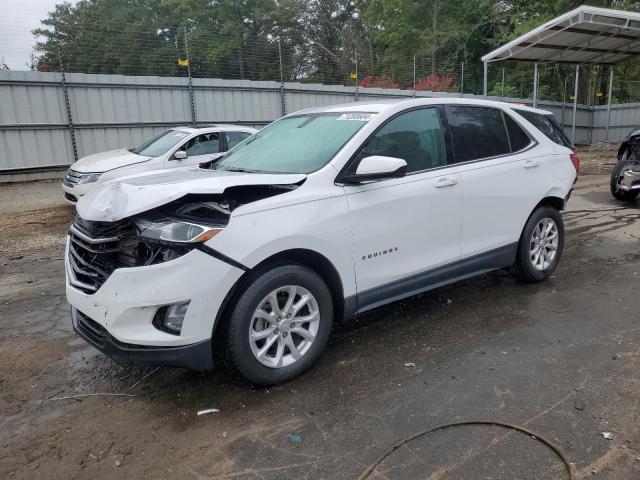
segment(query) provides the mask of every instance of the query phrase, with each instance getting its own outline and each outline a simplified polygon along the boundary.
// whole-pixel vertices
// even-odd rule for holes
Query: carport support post
[[[485,60],[485,62],[483,62],[483,70],[484,68],[483,77],[483,93],[484,99],[487,99],[488,93],[488,83],[487,85],[488,79],[488,64]]]
[[[464,62],[461,62],[461,83],[460,96],[463,97],[464,95]]]
[[[609,138],[610,120],[611,113],[612,95],[613,78],[614,74],[614,68],[611,64],[610,69],[608,92],[607,115],[606,129],[605,136],[605,143],[608,143]]]
[[[562,107],[561,114],[561,124],[563,131],[565,127],[565,117],[566,97],[567,81],[566,77],[565,77],[563,89]]]
[[[576,139],[575,132],[576,128],[577,108],[578,95],[579,77],[579,70],[580,66],[579,63],[576,67],[575,79],[574,92],[573,113],[572,124],[572,143],[575,144]]]
[[[533,107],[535,108],[537,107],[538,91],[538,62],[534,63],[534,75],[533,96]]]

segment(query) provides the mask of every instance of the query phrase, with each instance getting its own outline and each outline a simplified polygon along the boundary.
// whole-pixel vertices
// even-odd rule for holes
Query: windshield
[[[131,150],[131,152],[143,156],[156,157],[165,154],[173,147],[188,136],[188,133],[174,130],[168,130],[156,136],[139,146]]]
[[[219,169],[269,173],[311,173],[326,165],[353,135],[375,115],[369,113],[315,113],[284,118],[266,127],[232,149],[215,163],[214,168]]]
[[[571,142],[557,123],[552,115],[539,113],[523,110],[514,109],[515,111],[521,115],[537,128],[548,138],[555,143],[562,146],[572,149],[574,148]]]

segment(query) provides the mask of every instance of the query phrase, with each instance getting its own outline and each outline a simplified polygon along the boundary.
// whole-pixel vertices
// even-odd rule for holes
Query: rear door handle
[[[539,166],[541,164],[537,161],[531,160],[526,160],[524,164],[524,168],[534,168]]]
[[[453,178],[446,177],[442,177],[444,178],[441,178],[434,184],[435,188],[441,188],[451,186],[453,186],[457,184],[457,180]]]

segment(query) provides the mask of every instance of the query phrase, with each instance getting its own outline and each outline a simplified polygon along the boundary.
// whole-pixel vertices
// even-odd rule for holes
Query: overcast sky
[[[14,70],[25,70],[35,41],[31,31],[40,25],[40,20],[46,18],[48,11],[53,11],[56,4],[62,0],[0,0],[0,59],[4,58],[9,67]],[[75,3],[75,0],[70,3]]]

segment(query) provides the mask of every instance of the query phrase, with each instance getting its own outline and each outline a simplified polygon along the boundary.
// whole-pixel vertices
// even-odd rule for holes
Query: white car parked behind
[[[318,358],[327,343],[333,323],[384,304],[492,270],[508,268],[523,282],[543,282],[558,266],[564,243],[562,211],[577,176],[578,160],[571,150],[550,139],[507,103],[463,99],[414,99],[385,103],[359,103],[311,109],[292,114],[269,125],[207,167],[129,177],[94,190],[79,201],[66,246],[66,290],[75,330],[92,345],[119,361],[156,363],[205,370],[213,367],[213,349],[220,349],[229,364],[255,384],[273,384],[291,379],[308,369]]]
[[[90,155],[82,158],[72,165],[62,183],[65,199],[74,205],[79,198],[102,183],[122,177],[155,170],[196,165],[216,158],[257,131],[250,127],[230,125],[213,125],[205,127],[176,127],[163,132],[137,147],[130,149],[119,149]]]

